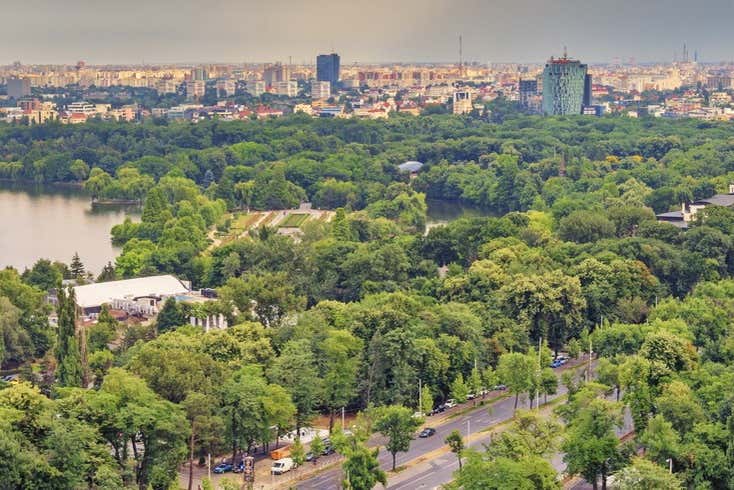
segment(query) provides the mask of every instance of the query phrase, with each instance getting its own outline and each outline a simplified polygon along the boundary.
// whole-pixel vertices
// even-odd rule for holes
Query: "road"
[[[393,490],[405,490],[434,489],[453,480],[453,474],[458,468],[458,462],[456,456],[452,453],[447,453],[433,460],[421,463],[412,468],[405,470],[389,480],[387,488]],[[559,474],[564,473],[566,468],[562,453],[557,453],[551,459],[551,463]],[[617,430],[617,435],[621,437],[632,430],[632,420],[628,411],[625,411],[623,426]],[[491,438],[489,434],[479,439],[472,440],[470,447],[481,450],[483,444],[488,444]],[[575,490],[585,490],[592,487],[581,479],[568,488]]]
[[[457,430],[465,437],[469,431],[474,433],[508,420],[514,415],[514,396],[491,403],[450,419],[442,424],[434,426],[436,435],[423,439],[416,438],[411,444],[409,452],[397,453],[397,465],[400,466],[445,446],[444,440],[451,431]],[[458,465],[455,455],[449,452],[415,466],[417,467],[428,466],[420,474],[414,475],[414,468],[407,469],[390,479],[388,488],[405,489],[432,488],[451,480],[452,474]],[[342,472],[338,466],[297,484],[297,488],[304,490],[333,490],[341,488]],[[391,470],[392,458],[388,452],[381,448],[378,458],[382,469]],[[565,387],[559,384],[558,394],[548,397],[549,401],[566,393]],[[481,447],[481,442],[488,442],[490,435],[474,441],[471,446]],[[582,363],[575,364],[557,372],[559,376],[564,370],[578,368]],[[380,439],[372,439],[371,446],[380,444]],[[527,401],[525,405],[521,403],[518,408],[527,408]],[[425,425],[431,426],[430,417]]]

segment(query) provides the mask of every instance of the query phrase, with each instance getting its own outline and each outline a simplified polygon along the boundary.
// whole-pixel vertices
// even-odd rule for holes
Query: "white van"
[[[271,467],[271,474],[279,475],[289,471],[296,466],[292,458],[282,458],[282,459],[274,461]]]

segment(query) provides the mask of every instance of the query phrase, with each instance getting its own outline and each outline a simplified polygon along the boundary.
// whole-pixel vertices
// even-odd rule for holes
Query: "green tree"
[[[380,469],[379,463],[377,459],[379,448],[369,449],[361,443],[354,448],[345,453],[346,459],[343,465],[343,469],[345,476],[342,484],[344,489],[357,490],[372,490],[378,482],[385,486],[387,485],[387,477],[384,471]]]
[[[290,449],[291,453],[291,457],[296,466],[301,466],[305,461],[305,451],[303,445],[298,437],[291,446]]]
[[[421,425],[421,419],[413,417],[411,410],[405,407],[396,405],[392,405],[379,408],[376,413],[374,424],[374,430],[380,433],[388,439],[386,449],[392,454],[392,470],[395,471],[396,467],[396,456],[398,452],[407,452],[410,446],[410,442],[413,438],[415,430]]]
[[[467,400],[467,396],[469,392],[469,388],[464,381],[463,376],[460,372],[451,384],[451,395],[458,403],[462,403]]]
[[[72,275],[73,279],[83,279],[85,274],[85,268],[77,252],[75,252],[70,263],[69,270]]]
[[[60,287],[58,291],[58,304],[57,308],[58,324],[58,336],[55,354],[57,362],[56,378],[61,386],[81,386],[84,378],[82,356],[78,339],[76,321],[76,305],[74,289],[70,287],[66,291]]]
[[[606,478],[615,467],[620,458],[619,441],[613,429],[621,425],[621,416],[620,407],[614,402],[595,398],[584,407],[579,409],[568,425],[567,436],[562,448],[568,473],[573,474],[580,474],[597,490],[600,477],[602,481],[602,488],[606,488]]]
[[[460,472],[462,468],[462,454],[464,450],[464,442],[462,436],[458,430],[453,430],[446,438],[444,442],[448,445],[451,451],[457,456],[459,467]]]
[[[680,449],[680,437],[673,427],[662,415],[658,414],[650,420],[645,430],[639,437],[639,442],[646,447],[646,456],[658,464],[665,465],[668,459],[673,459],[677,457]]]
[[[418,409],[421,411],[422,415],[430,413],[433,409],[434,402],[432,393],[430,387],[427,385],[423,385],[421,389],[421,405]]]
[[[346,330],[331,330],[321,344],[322,360],[324,366],[323,381],[323,400],[329,411],[329,432],[333,429],[336,410],[345,407],[355,395],[357,375],[362,347],[362,341]]]
[[[285,344],[280,355],[275,361],[270,372],[270,377],[272,381],[280,385],[290,393],[296,408],[296,429],[299,433],[301,428],[311,418],[323,395],[323,383],[318,372],[315,359],[309,342],[305,340],[292,340]]]
[[[671,473],[667,469],[647,460],[643,458],[633,458],[632,463],[615,474],[615,488],[621,490],[682,490],[684,486],[679,476]]]
[[[156,318],[156,328],[159,333],[162,333],[172,329],[186,324],[187,320],[182,310],[182,309],[174,297],[168,297],[164,303]]]
[[[521,353],[507,353],[500,357],[497,369],[497,377],[506,385],[508,390],[515,395],[514,409],[517,410],[520,393],[527,393],[532,387],[532,377],[537,368],[536,363],[526,355]]]

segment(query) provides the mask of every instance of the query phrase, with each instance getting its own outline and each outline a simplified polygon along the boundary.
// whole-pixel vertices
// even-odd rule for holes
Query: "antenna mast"
[[[463,46],[462,35],[459,35],[459,74],[460,78],[464,78],[463,59]]]

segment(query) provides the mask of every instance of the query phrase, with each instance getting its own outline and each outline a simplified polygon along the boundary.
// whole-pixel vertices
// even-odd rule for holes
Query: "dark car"
[[[327,456],[335,453],[335,449],[333,446],[329,444],[330,445],[326,445],[322,453],[323,456]]]
[[[313,452],[307,452],[305,456],[305,461],[310,462],[315,460],[315,456]]]
[[[418,437],[421,438],[427,438],[432,436],[435,435],[436,431],[434,428],[425,428],[419,433]]]
[[[233,471],[233,466],[231,463],[227,462],[223,462],[214,467],[213,472],[217,474],[221,474],[227,472]]]
[[[235,473],[242,473],[244,470],[244,461],[240,461],[237,465],[235,465],[232,471]]]

